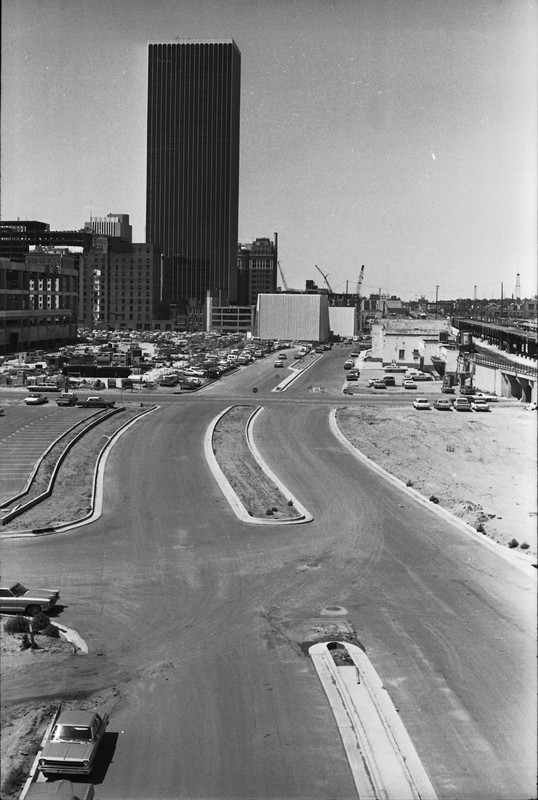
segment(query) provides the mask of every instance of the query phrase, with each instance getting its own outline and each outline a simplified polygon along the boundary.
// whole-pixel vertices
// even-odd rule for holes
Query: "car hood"
[[[42,758],[55,760],[76,761],[80,761],[89,760],[95,744],[91,742],[48,742],[45,747],[42,754]]]
[[[59,590],[47,589],[28,589],[24,595],[23,595],[26,600],[31,598],[34,599],[48,599],[55,596],[58,597],[60,596]]]

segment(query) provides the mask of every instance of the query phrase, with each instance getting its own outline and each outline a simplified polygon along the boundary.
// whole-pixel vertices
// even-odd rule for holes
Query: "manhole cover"
[[[322,615],[332,615],[330,616],[339,615],[347,615],[347,611],[343,606],[329,606],[322,609],[321,612]]]

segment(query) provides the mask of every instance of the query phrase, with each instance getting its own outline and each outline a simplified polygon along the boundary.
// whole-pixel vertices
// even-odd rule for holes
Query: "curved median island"
[[[263,409],[259,407],[238,405],[227,409],[215,419],[209,427],[206,437],[206,456],[218,482],[228,501],[239,518],[246,522],[267,523],[291,523],[311,521],[312,517],[308,513],[263,462],[252,439],[252,425],[255,418]]]

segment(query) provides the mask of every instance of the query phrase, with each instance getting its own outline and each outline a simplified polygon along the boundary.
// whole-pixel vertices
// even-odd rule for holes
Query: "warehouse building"
[[[329,338],[329,320],[328,299],[326,294],[294,294],[279,293],[275,294],[259,294],[257,300],[256,320],[257,336],[262,339],[286,339],[300,341],[323,342]]]

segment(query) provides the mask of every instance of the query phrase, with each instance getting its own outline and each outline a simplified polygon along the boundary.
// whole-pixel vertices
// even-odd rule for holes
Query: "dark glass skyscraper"
[[[207,290],[219,290],[232,301],[236,300],[237,284],[237,249],[241,56],[234,40],[180,40],[175,43],[149,44],[147,155],[146,241],[161,245],[168,266],[165,279],[165,293],[169,302],[181,304],[192,299],[203,301]]]

